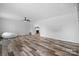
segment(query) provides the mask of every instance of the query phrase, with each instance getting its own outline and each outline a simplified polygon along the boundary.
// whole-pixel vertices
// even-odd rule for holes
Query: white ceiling
[[[25,16],[33,20],[39,20],[53,17],[61,15],[68,13],[74,12],[74,9],[72,8],[74,8],[76,4],[69,3],[71,4],[65,3],[0,3],[0,18],[6,19],[10,19],[11,21],[11,19],[16,20],[20,20],[24,18]]]

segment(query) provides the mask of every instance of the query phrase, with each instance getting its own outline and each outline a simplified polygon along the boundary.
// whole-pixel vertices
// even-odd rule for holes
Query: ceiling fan
[[[29,19],[26,17],[25,16],[24,22],[30,22],[30,19]]]

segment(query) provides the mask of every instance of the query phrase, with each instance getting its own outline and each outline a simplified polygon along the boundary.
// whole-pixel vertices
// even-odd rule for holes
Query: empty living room
[[[0,56],[79,56],[79,3],[0,3]]]

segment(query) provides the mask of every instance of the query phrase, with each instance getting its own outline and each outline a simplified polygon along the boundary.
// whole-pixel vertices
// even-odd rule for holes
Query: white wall
[[[37,24],[41,27],[40,30],[42,36],[50,37],[53,38],[62,40],[66,41],[77,42],[79,43],[79,27],[78,18],[77,9],[77,5],[73,6],[72,7],[74,8],[70,9],[74,11],[73,12],[62,15],[50,18],[41,20],[41,21],[36,22],[36,24]],[[70,8],[71,8],[71,7],[70,7]]]
[[[11,32],[16,33],[21,35],[26,34],[28,34],[30,31],[30,25],[27,21],[26,23],[22,21],[16,20],[10,20],[4,19],[0,19],[0,24],[1,22],[0,28],[0,32]]]

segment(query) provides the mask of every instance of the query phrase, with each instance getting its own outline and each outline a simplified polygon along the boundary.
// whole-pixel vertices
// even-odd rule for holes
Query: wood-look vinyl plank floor
[[[19,36],[13,39],[11,39],[11,40],[7,46],[6,48],[8,49],[8,53],[7,51],[5,55],[9,54],[7,55],[9,56],[13,56],[11,55],[16,56],[79,56],[79,44],[77,43],[63,41],[49,38],[46,38],[38,36],[29,36],[23,35],[25,36]],[[2,52],[3,54],[5,53],[3,52]],[[5,51],[5,48],[4,49]]]

